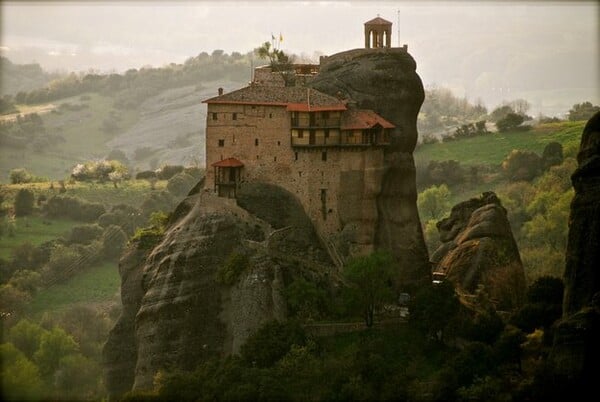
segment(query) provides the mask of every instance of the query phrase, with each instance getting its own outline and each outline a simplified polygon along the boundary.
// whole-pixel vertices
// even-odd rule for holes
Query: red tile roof
[[[232,92],[205,100],[204,103],[213,104],[235,104],[289,106],[292,108],[287,110],[300,110],[298,105],[302,104],[306,106],[306,110],[308,110],[308,104],[310,101],[310,110],[346,110],[345,104],[337,98],[323,93],[314,89],[303,87],[282,87],[254,84]]]
[[[342,114],[341,128],[342,130],[359,129],[369,129],[379,125],[384,128],[395,128],[395,125],[386,120],[372,110],[364,109],[350,109]]]
[[[228,168],[239,167],[243,167],[244,165],[242,162],[235,158],[228,158],[223,160],[216,162],[211,165],[214,167],[223,167]]]
[[[364,23],[364,25],[391,25],[392,23],[380,17],[377,17],[373,19]]]

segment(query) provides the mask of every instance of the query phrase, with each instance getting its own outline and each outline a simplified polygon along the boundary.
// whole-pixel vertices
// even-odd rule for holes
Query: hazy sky
[[[426,86],[436,85],[448,87],[472,100],[481,98],[489,107],[505,99],[524,97],[532,102],[535,112],[555,113],[577,101],[589,100],[600,104],[599,70],[599,6],[594,2],[450,2],[366,1],[292,2],[272,1],[240,2],[185,1],[175,2],[71,2],[58,3],[24,3],[2,2],[1,38],[2,54],[17,63],[39,62],[47,70],[85,71],[91,68],[103,71],[138,68],[144,65],[160,66],[172,62],[181,63],[188,57],[215,50],[247,52],[270,39],[271,33],[283,36],[282,48],[290,53],[303,54],[316,60],[315,53],[329,54],[363,46],[363,23],[378,15],[393,22],[393,45],[398,45],[398,10],[400,14],[400,43],[405,43],[418,64],[418,72]]]

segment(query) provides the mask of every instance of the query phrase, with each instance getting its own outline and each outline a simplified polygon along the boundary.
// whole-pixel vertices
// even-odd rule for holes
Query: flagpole
[[[400,10],[397,10],[397,33],[398,47],[402,46],[401,45],[400,38]]]

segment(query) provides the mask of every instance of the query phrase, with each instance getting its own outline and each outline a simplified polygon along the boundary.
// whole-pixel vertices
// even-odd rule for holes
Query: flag
[[[283,37],[281,33],[280,33],[279,37],[279,41],[282,42],[283,41]]]
[[[274,41],[276,39],[274,35],[272,33],[272,40]]]

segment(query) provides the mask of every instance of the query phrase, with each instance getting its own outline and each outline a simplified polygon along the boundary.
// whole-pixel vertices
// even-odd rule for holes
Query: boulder
[[[442,274],[455,285],[460,295],[474,296],[477,290],[483,286],[498,310],[513,310],[523,303],[525,292],[525,276],[519,253],[507,218],[507,214],[500,201],[493,192],[487,192],[480,196],[458,204],[452,208],[450,216],[437,224],[442,244],[433,254],[431,259],[434,266],[434,273]]]

